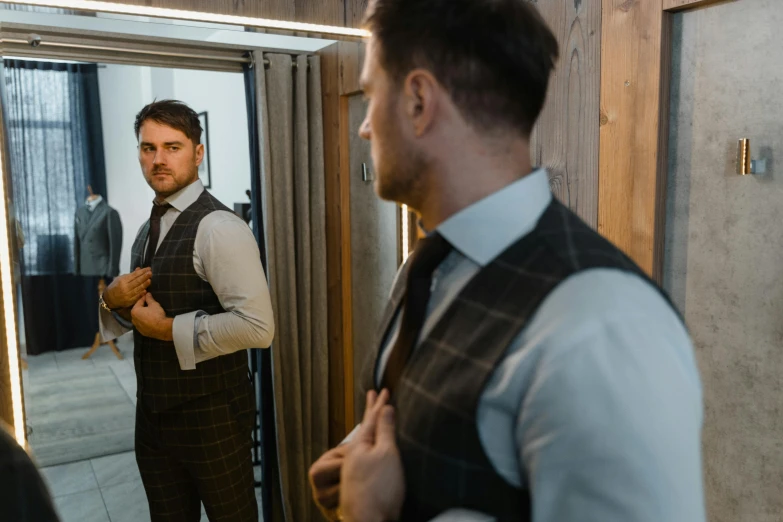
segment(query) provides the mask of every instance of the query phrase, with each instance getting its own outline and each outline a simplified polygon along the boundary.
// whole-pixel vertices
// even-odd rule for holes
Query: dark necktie
[[[402,319],[398,335],[385,369],[381,384],[383,388],[387,388],[393,395],[398,386],[401,376],[420,334],[425,318],[430,295],[433,271],[438,267],[453,248],[440,234],[434,233],[418,242],[412,256],[406,284],[406,292],[402,307]]]
[[[150,267],[157,247],[160,236],[160,224],[162,216],[172,207],[167,203],[162,205],[154,204],[151,212],[150,223],[149,240],[147,246],[144,263],[144,267]]]

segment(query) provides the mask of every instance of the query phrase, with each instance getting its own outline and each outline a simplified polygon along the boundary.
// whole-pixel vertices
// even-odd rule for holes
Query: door
[[[710,522],[780,522],[783,518],[783,168],[776,165],[775,156],[783,152],[783,108],[779,93],[783,78],[783,56],[777,35],[783,21],[783,3],[778,0],[740,0],[712,5],[674,15],[669,148],[669,162],[664,269],[664,284],[683,313],[693,338],[702,377],[705,408],[703,451],[708,512]],[[767,159],[767,173],[745,176],[737,175],[737,140],[750,138],[753,158]]]

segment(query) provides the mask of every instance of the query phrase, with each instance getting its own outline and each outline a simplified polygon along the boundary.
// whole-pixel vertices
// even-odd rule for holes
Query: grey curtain
[[[316,57],[283,55],[257,52],[255,56],[257,104],[268,268],[271,292],[276,324],[276,338],[271,351],[279,472],[281,490],[273,490],[273,521],[308,522],[320,519],[310,495],[307,474],[310,464],[326,450],[328,445],[328,369],[326,281],[325,196],[320,60]],[[270,62],[266,68],[260,67],[266,58]]]

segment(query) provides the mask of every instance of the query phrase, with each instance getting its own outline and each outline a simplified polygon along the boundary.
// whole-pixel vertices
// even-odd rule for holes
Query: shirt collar
[[[178,211],[182,212],[195,202],[204,190],[203,184],[199,178],[196,181],[172,195],[168,197],[165,201]]]
[[[493,260],[515,242],[532,231],[536,226],[541,216],[552,201],[552,197],[546,169],[540,168],[530,174],[453,215],[438,227],[437,231],[457,250],[477,264],[483,267]]]
[[[95,210],[95,209],[103,200],[102,196],[98,195],[97,197],[91,200],[87,199],[86,204],[91,212]]]

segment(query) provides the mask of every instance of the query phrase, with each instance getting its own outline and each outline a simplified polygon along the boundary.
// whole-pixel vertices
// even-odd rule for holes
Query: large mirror
[[[396,270],[409,246],[407,214],[375,197],[369,146],[356,135],[366,110],[358,89],[340,88],[340,135],[348,145],[336,171],[347,186],[333,190],[327,177],[336,153],[329,136],[331,92],[322,91],[322,51],[339,47],[333,39],[248,32],[242,27],[0,4],[3,56],[2,116],[16,315],[15,334],[20,367],[25,439],[49,486],[62,521],[147,521],[155,460],[200,430],[181,430],[190,421],[213,427],[240,422],[239,467],[254,467],[249,480],[261,519],[309,520],[312,515],[303,464],[310,464],[361,411],[358,373],[367,356]],[[138,318],[126,304],[139,291],[142,309],[163,308],[170,326]],[[163,433],[175,410],[197,403],[200,413]],[[218,418],[204,397],[226,392],[229,418]],[[351,245],[336,261],[328,259],[327,241]],[[349,203],[337,220],[329,209],[336,195]],[[200,506],[203,520],[220,516],[205,500]],[[341,287],[343,308],[336,311],[330,287]],[[254,334],[258,345],[231,339]],[[333,371],[334,352],[340,354],[340,372]],[[342,338],[328,339],[335,322]],[[250,380],[248,395],[235,392]],[[343,413],[335,430],[334,409]],[[157,238],[157,250],[149,252],[151,238]],[[333,223],[344,232],[335,240]],[[358,348],[347,351],[340,339]],[[349,49],[362,48],[355,39]]]

